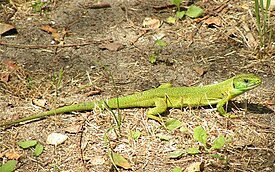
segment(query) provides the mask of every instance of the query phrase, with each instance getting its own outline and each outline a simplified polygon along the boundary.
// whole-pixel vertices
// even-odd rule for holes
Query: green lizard
[[[6,126],[10,126],[18,124],[26,121],[43,118],[53,115],[72,112],[73,111],[88,111],[92,110],[96,107],[103,109],[108,109],[106,108],[114,109],[118,108],[120,109],[124,108],[145,107],[152,107],[147,112],[147,117],[159,121],[158,115],[164,112],[169,108],[180,108],[189,106],[192,107],[205,106],[212,105],[216,104],[217,110],[222,116],[229,117],[237,117],[234,115],[232,115],[226,112],[223,106],[231,99],[239,95],[260,85],[262,81],[261,82],[261,78],[253,74],[241,74],[236,76],[222,82],[215,84],[203,86],[193,87],[174,87],[170,84],[162,85],[160,87],[137,93],[131,95],[108,99],[109,100],[101,100],[92,102],[88,102],[70,105],[51,110],[27,117],[20,119],[0,124],[0,127]]]

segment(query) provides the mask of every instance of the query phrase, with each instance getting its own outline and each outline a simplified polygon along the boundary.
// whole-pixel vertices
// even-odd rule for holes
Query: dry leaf
[[[53,42],[54,40],[53,44],[57,44],[61,43],[63,46],[64,42],[63,41],[66,34],[68,34],[68,33],[64,27],[61,32],[58,32],[58,30],[54,28],[49,25],[42,25],[40,29],[48,33],[51,33],[52,34]]]
[[[8,159],[13,160],[17,160],[22,156],[20,154],[14,151],[8,151],[10,152],[6,152],[5,155]]]
[[[143,21],[143,22],[142,26],[146,28],[155,29],[159,28],[161,25],[161,24],[160,20],[156,19],[149,18],[145,18]]]
[[[92,164],[90,165],[102,165],[106,162],[105,161],[104,157],[100,156],[96,156],[98,157],[94,157],[90,158],[90,161],[88,161]]]
[[[206,23],[208,25],[215,25],[220,27],[222,22],[221,23],[221,19],[218,17],[211,17],[209,18],[205,20],[204,19],[204,23]]]
[[[105,44],[100,46],[99,48],[102,49],[107,49],[111,51],[116,51],[121,50],[124,46],[120,43],[108,43],[110,44]]]
[[[40,29],[46,32],[51,33],[57,33],[57,30],[49,25],[44,25],[40,27]]]
[[[10,59],[5,59],[1,62],[5,65],[6,65],[7,68],[12,70],[16,70],[18,67],[15,61],[14,61]]]
[[[249,47],[257,47],[258,45],[258,44],[251,31],[248,25],[246,24],[248,23],[243,22],[242,26],[246,32],[245,36],[247,39],[247,43]],[[246,20],[245,18],[242,20]]]
[[[127,160],[121,155],[113,152],[111,152],[111,154],[113,161],[116,165],[125,169],[130,169],[131,167],[131,166]]]
[[[68,136],[58,133],[51,133],[49,136],[48,134],[47,141],[46,140],[47,144],[55,145],[56,146],[63,143],[64,142],[68,139]]]
[[[92,90],[90,91],[84,95],[88,96],[87,97],[98,94],[102,91],[99,90]]]
[[[245,10],[248,10],[249,8],[249,4],[248,3],[244,3],[240,5],[241,8]]]
[[[59,33],[55,32],[53,32],[52,35],[54,41],[58,43],[58,42],[62,41],[62,37]]]
[[[7,82],[10,80],[10,73],[5,72],[1,72],[3,73],[0,73],[0,81]]]
[[[270,99],[266,101],[266,104],[271,106],[274,105],[275,105],[275,99]]]
[[[196,162],[191,164],[183,171],[186,172],[199,172],[203,171],[204,165],[204,163],[202,162]]]
[[[69,133],[77,133],[81,130],[82,126],[83,125],[73,125],[71,126],[66,128],[63,130]]]
[[[198,73],[201,77],[205,72],[205,70],[203,68],[199,67],[193,67],[193,68],[197,74]]]
[[[226,39],[233,38],[237,37],[238,33],[238,30],[237,32],[236,28],[227,27],[226,30],[225,35],[224,35]]]
[[[89,96],[91,96],[97,94],[99,94],[102,90],[100,88],[93,86],[89,86],[91,87],[87,87],[86,89],[88,92],[84,94],[88,97]]]
[[[44,109],[47,104],[47,101],[44,99],[33,99],[32,102],[33,104],[40,107],[44,107]]]
[[[13,30],[14,28],[15,32],[17,32],[14,26],[9,24],[1,23],[0,24],[0,35],[2,35],[6,33],[7,35],[7,32]]]

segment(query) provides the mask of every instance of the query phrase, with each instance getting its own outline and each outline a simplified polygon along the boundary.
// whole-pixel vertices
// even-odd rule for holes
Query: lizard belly
[[[178,98],[174,98],[172,97],[167,99],[167,103],[168,107],[173,108],[180,108],[190,106],[192,107],[205,106],[216,104],[221,101],[221,98],[212,98],[198,97],[186,98],[182,97]]]

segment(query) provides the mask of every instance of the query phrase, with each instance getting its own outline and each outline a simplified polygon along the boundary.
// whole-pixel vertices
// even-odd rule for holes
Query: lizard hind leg
[[[167,109],[167,104],[164,98],[157,98],[153,101],[155,102],[155,107],[148,110],[147,115],[148,118],[151,119],[161,122],[159,121],[163,121],[156,115],[158,115],[165,112]]]

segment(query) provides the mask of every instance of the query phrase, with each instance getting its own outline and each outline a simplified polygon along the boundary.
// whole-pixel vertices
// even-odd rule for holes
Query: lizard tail
[[[66,106],[51,110],[44,112],[39,113],[34,115],[19,119],[0,124],[0,127],[7,127],[12,126],[18,124],[22,122],[24,122],[32,120],[38,120],[46,117],[55,115],[59,114],[72,112],[75,111],[87,111],[92,110],[98,105],[99,108],[102,108],[102,102],[100,101],[98,102],[89,102],[85,103],[75,104],[68,106]]]

